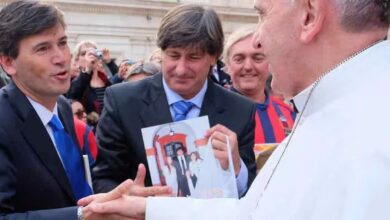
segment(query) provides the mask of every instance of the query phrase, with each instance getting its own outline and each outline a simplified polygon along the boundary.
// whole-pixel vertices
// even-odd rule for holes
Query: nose
[[[252,59],[247,57],[244,62],[244,70],[248,71],[252,70],[252,69],[253,65],[252,67],[253,62],[252,64]]]
[[[179,59],[176,66],[175,71],[177,75],[182,76],[180,75],[185,75],[187,71],[187,62],[185,58],[183,57]]]
[[[254,48],[261,48],[262,44],[261,46],[260,37],[260,29],[258,25],[257,31],[253,34],[252,41],[252,43]]]
[[[70,57],[70,53],[67,51],[70,49],[64,49],[57,46],[53,48],[53,58],[52,60],[53,64],[62,66],[68,61]]]

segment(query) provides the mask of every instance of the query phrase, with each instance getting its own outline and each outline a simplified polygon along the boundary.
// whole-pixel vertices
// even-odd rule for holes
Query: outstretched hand
[[[86,206],[93,202],[95,203],[99,203],[114,200],[119,198],[123,195],[137,196],[141,197],[156,196],[171,196],[172,192],[171,188],[167,186],[159,186],[145,187],[144,182],[146,174],[146,167],[141,163],[138,167],[137,175],[134,181],[129,179],[125,181],[113,190],[107,193],[102,193],[93,195],[83,198],[78,201],[78,206]]]

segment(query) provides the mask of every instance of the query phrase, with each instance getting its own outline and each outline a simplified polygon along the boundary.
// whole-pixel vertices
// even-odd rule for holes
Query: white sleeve
[[[207,200],[187,198],[171,198],[155,197],[151,197],[147,199],[146,212],[145,220],[167,220],[184,219],[189,220],[212,219],[235,220],[239,219],[244,220],[244,218],[238,218],[239,208],[239,200],[235,199],[207,199]]]

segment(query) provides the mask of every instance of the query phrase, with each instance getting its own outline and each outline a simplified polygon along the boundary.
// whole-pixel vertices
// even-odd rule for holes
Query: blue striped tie
[[[66,132],[62,124],[57,115],[53,115],[52,119],[50,120],[49,125],[52,128],[56,146],[60,156],[68,178],[75,196],[76,200],[78,200],[84,197],[92,194],[92,190],[89,186],[85,178],[85,174],[81,156],[79,150],[77,146],[73,140]]]
[[[190,102],[188,102],[181,100],[183,101],[179,101],[172,104],[172,108],[174,113],[174,121],[178,121],[185,120],[188,112],[190,111],[194,104]]]

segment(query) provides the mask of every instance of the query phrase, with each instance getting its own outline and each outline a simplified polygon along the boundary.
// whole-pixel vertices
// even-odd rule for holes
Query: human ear
[[[300,24],[301,28],[301,33],[300,38],[302,42],[307,43],[313,41],[320,32],[323,26],[326,10],[326,1],[329,1],[327,0],[302,0],[303,3],[302,7],[304,7],[302,11],[303,11],[301,18]]]
[[[0,55],[0,64],[4,71],[9,75],[11,75],[11,76],[16,74],[16,68],[14,66],[15,59],[5,55]]]

